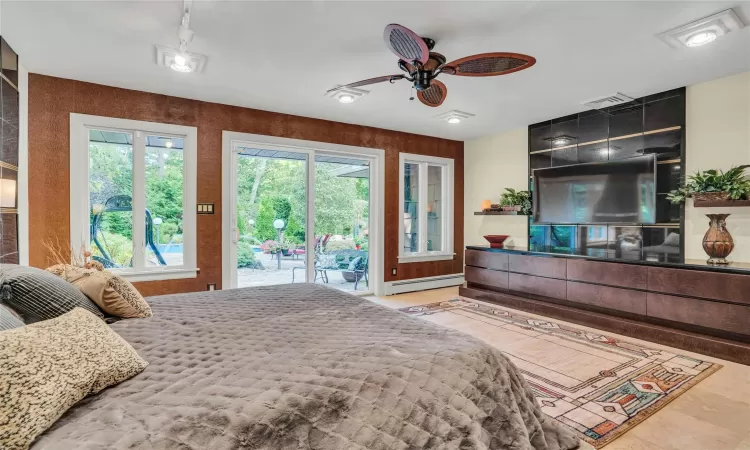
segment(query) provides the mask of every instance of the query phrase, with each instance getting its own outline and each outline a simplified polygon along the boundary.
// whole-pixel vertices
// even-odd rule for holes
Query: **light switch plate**
[[[214,203],[198,203],[197,206],[197,214],[214,214]]]

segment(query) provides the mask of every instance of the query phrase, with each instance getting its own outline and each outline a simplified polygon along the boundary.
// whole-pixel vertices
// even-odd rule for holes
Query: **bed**
[[[142,373],[74,406],[35,442],[31,449],[313,449],[338,450],[361,449],[575,449],[580,443],[571,431],[542,414],[519,371],[497,350],[469,336],[395,311],[340,291],[317,285],[297,284],[147,298],[155,317],[123,320],[111,326],[151,364]]]

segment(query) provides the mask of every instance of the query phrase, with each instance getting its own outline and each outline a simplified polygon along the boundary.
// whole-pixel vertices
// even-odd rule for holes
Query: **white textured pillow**
[[[9,330],[0,332],[0,449],[6,450],[27,449],[36,437],[46,430],[68,409],[83,398],[134,376],[148,365],[129,344],[93,314],[81,308],[77,308],[56,318]]]

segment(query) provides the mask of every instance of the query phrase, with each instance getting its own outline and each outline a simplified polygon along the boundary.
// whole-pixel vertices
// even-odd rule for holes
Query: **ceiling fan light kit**
[[[436,43],[433,39],[422,37],[411,30],[398,24],[390,24],[385,27],[383,38],[387,48],[399,58],[396,66],[406,74],[396,74],[372,78],[333,88],[325,94],[329,95],[333,92],[387,81],[391,83],[404,79],[412,83],[420,102],[431,107],[441,106],[447,96],[447,88],[444,83],[435,79],[442,74],[458,76],[481,77],[505,75],[529,68],[536,63],[536,58],[523,54],[499,52],[485,53],[469,56],[450,62],[442,54],[432,51]]]
[[[736,13],[731,8],[662,33],[658,37],[672,48],[677,48],[686,47],[690,48],[697,47],[707,44],[731,32],[742,29],[745,25]]]

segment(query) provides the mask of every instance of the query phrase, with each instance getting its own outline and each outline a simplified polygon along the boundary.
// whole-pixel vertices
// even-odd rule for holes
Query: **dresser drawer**
[[[498,288],[503,290],[508,289],[508,272],[484,269],[475,267],[467,266],[465,269],[464,277],[466,282],[479,284],[490,287]]]
[[[509,254],[505,253],[471,250],[466,250],[465,255],[465,264],[468,266],[472,266],[496,270],[501,270],[508,271]]]
[[[694,297],[699,297],[750,305],[750,275],[746,275],[679,269],[650,267],[648,271],[648,290],[668,294],[676,294]]]
[[[607,285],[625,287],[646,290],[648,283],[648,267],[628,264],[622,264],[606,262],[590,261],[579,259],[569,259],[567,262],[567,279],[571,281],[582,281]]]
[[[710,301],[652,293],[648,293],[647,310],[648,316],[683,323],[750,336],[750,307]]]
[[[509,289],[515,291],[527,293],[564,300],[566,297],[566,280],[561,280],[514,273],[509,273]]]
[[[509,254],[509,271],[525,274],[541,276],[553,278],[566,279],[566,259],[562,258]]]
[[[643,291],[630,290],[606,286],[567,281],[567,300],[571,302],[578,303],[643,315],[647,315],[647,293]]]

